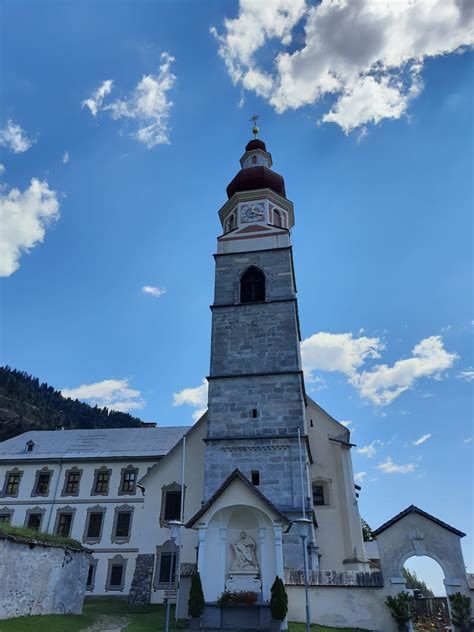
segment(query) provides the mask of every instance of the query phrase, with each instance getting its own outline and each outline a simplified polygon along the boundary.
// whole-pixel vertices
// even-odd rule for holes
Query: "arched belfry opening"
[[[265,275],[258,268],[250,267],[242,276],[240,282],[240,303],[253,303],[265,301]]]

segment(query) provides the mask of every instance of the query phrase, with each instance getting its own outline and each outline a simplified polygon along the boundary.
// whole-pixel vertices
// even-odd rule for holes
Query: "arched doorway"
[[[411,606],[413,629],[416,632],[428,629],[443,631],[450,625],[449,614],[449,609],[444,582],[445,574],[440,564],[430,556],[425,555],[419,556],[414,555],[408,558],[404,563],[402,573],[406,583],[406,590],[412,595]]]

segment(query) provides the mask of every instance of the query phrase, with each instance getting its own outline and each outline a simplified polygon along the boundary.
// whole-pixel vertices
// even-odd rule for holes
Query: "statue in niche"
[[[236,572],[243,572],[247,571],[252,572],[258,572],[259,568],[258,562],[256,556],[256,541],[244,531],[242,531],[239,539],[231,543],[234,554],[232,565],[230,570]]]

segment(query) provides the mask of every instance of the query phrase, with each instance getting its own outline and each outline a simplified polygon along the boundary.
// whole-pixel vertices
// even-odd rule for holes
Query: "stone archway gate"
[[[428,556],[439,563],[444,573],[444,582],[447,595],[457,592],[472,596],[469,586],[460,541],[465,534],[413,505],[406,509],[373,532],[378,545],[381,569],[384,579],[386,593],[392,596],[406,589],[406,583],[403,574],[403,566],[410,557],[417,556]]]

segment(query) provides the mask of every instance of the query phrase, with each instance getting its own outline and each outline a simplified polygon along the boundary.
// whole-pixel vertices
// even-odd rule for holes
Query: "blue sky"
[[[188,424],[205,403],[204,376],[208,374],[215,237],[220,233],[217,214],[250,134],[249,115],[258,111],[261,134],[274,158],[274,169],[285,176],[287,193],[295,205],[296,224],[293,239],[308,393],[333,416],[351,424],[354,468],[362,487],[360,511],[374,528],[411,503],[472,534],[473,520],[472,332],[472,85],[473,57],[459,4],[434,0],[389,5],[355,3],[349,7],[277,0],[264,13],[242,2],[3,2],[1,148],[3,234],[2,240],[2,361],[89,401],[112,405],[163,425]],[[464,542],[465,561],[474,568],[471,534]],[[432,9],[414,17],[421,5]]]

